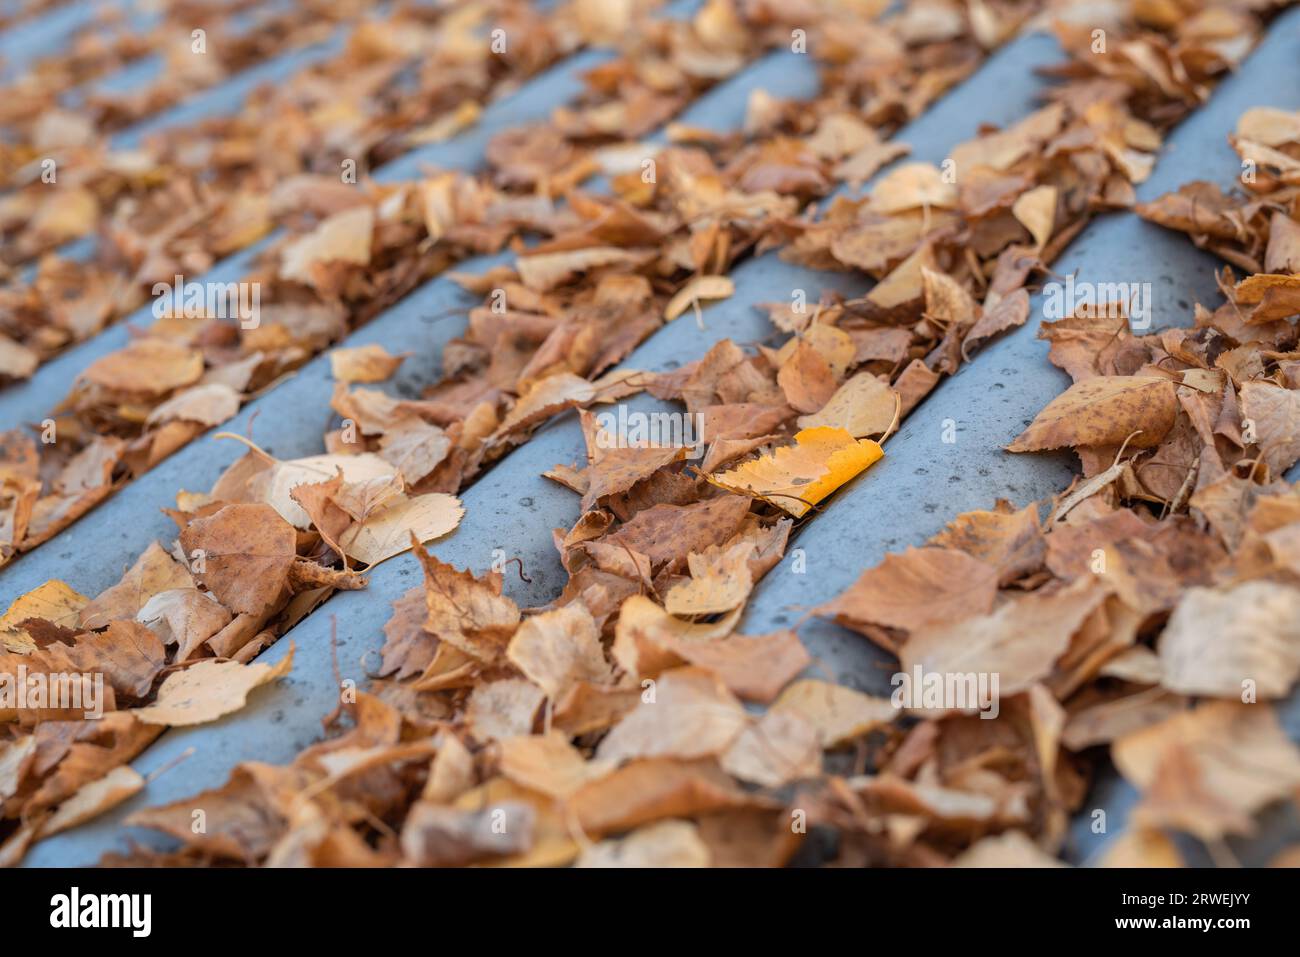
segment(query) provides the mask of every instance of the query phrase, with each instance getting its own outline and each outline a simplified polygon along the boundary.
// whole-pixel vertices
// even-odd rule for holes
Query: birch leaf
[[[184,726],[206,723],[238,710],[244,706],[250,692],[258,687],[288,674],[291,670],[294,650],[291,642],[288,655],[276,665],[256,663],[246,665],[236,661],[202,660],[182,671],[174,673],[164,680],[153,705],[136,710],[132,713],[144,723],[174,726]]]
[[[782,447],[725,473],[709,477],[709,481],[727,490],[767,500],[798,519],[838,488],[883,457],[883,450],[875,441],[856,440],[846,429],[824,426],[801,430],[794,438],[795,444]]]
[[[423,544],[447,534],[456,528],[464,514],[460,499],[442,492],[409,497],[369,515],[363,523],[353,526],[341,536],[340,544],[347,555],[372,567],[412,548],[412,536]]]

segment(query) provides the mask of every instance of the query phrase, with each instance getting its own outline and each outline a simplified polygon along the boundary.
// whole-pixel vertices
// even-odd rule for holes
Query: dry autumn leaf
[[[805,679],[796,682],[785,689],[773,704],[771,713],[788,713],[801,719],[815,730],[823,747],[834,747],[859,737],[875,729],[889,725],[899,717],[899,711],[888,700],[875,698],[847,687],[815,679]]]
[[[276,665],[260,664],[242,664],[232,661],[201,661],[165,679],[159,690],[154,704],[134,711],[135,716],[146,723],[179,726],[209,722],[243,707],[250,692],[260,686],[289,674],[292,667],[293,650],[291,643],[288,654]]]
[[[842,428],[821,426],[797,432],[793,445],[785,446],[729,471],[709,478],[711,482],[727,490],[768,500],[798,519],[838,488],[883,457],[883,451],[877,443],[868,440],[856,441],[850,433]]]
[[[1300,753],[1282,732],[1270,706],[1211,701],[1121,738],[1113,748],[1114,759],[1122,774],[1142,792],[1142,799],[1133,812],[1137,826],[1178,828],[1208,840],[1250,831],[1250,814],[1292,793],[1300,783]]]
[[[706,300],[717,300],[729,298],[735,291],[734,282],[727,276],[697,276],[681,288],[667,304],[664,311],[665,321],[673,321],[694,305]]]
[[[608,683],[612,677],[611,669],[605,658],[595,623],[587,609],[580,603],[573,603],[552,611],[529,617],[522,622],[511,639],[506,653],[511,663],[552,698],[557,699],[577,682]]]
[[[1160,638],[1161,683],[1172,691],[1190,695],[1237,698],[1249,692],[1264,698],[1284,697],[1300,674],[1300,589],[1260,580],[1225,589],[1191,588],[1183,596]]]
[[[498,663],[505,657],[506,647],[520,620],[518,606],[502,594],[503,577],[494,571],[480,579],[468,571],[461,571],[428,554],[417,541],[411,541],[411,546],[423,567],[425,576],[427,616],[423,627],[440,640],[485,663]]]
[[[1157,445],[1173,427],[1178,408],[1174,385],[1167,379],[1150,376],[1102,376],[1077,383],[1043,409],[1026,430],[1007,447],[1009,451],[1018,452],[1054,449],[1069,446],[1118,446],[1131,436],[1131,445],[1137,448],[1148,448]]]
[[[1105,589],[1089,578],[1082,578],[1070,587],[1049,595],[1034,594],[1008,602],[990,614],[969,617],[957,623],[935,623],[914,631],[899,651],[901,670],[907,674],[919,667],[923,673],[960,674],[999,674],[1000,694],[1011,695],[1046,677],[1056,660],[1068,649],[1071,638],[1105,597]]]
[[[1272,808],[1297,793],[1297,752],[1270,707],[1235,701],[1287,697],[1296,678],[1293,594],[1300,572],[1300,502],[1284,476],[1297,459],[1300,119],[1282,109],[1252,108],[1227,140],[1250,172],[1227,190],[1205,181],[1138,207],[1136,187],[1181,143],[1163,138],[1231,73],[1250,88],[1249,54],[1284,4],[1142,3],[1099,11],[1110,53],[1094,50],[1097,11],[1022,0],[787,5],[710,0],[683,14],[653,4],[492,2],[372,9],[298,4],[206,11],[207,55],[174,58],[175,23],[95,18],[59,56],[14,65],[5,124],[0,379],[28,378],[62,355],[70,393],[49,403],[57,442],[24,425],[0,436],[0,563],[20,561],[103,502],[110,526],[142,492],[109,497],[200,437],[251,400],[246,453],[211,486],[155,501],[179,529],[175,541],[124,524],[120,567],[81,596],[76,569],[18,599],[0,624],[4,665],[104,675],[103,718],[0,707],[0,865],[142,789],[131,763],[168,725],[221,718],[282,671],[254,659],[319,611],[334,589],[364,587],[363,571],[413,548],[374,577],[399,593],[382,633],[353,616],[338,648],[337,677],[366,673],[285,764],[240,763],[223,786],[133,815],[169,840],[117,846],[104,864],[188,866],[1048,866],[1080,857],[1140,866],[1258,853],[1234,836],[1275,837]],[[1011,447],[1072,452],[1023,483],[987,457],[979,479],[1021,499],[954,516],[953,497],[901,494],[874,481],[929,486],[940,449],[911,441],[906,463],[843,493],[830,520],[816,506],[882,456],[881,444],[917,406],[972,394],[958,375],[988,342],[1030,321],[1030,290],[1057,288],[1089,220],[1135,207],[1232,266],[1192,286],[1178,273],[1158,331],[1094,301],[1041,326],[1050,360],[1076,381]],[[850,188],[908,150],[895,135],[949,90],[1017,75],[1023,57],[973,76],[1001,45],[1050,22],[1061,60],[1033,78],[1045,106],[1029,112],[1012,96],[964,144],[923,139],[922,161],[888,168],[865,197]],[[545,491],[486,503],[519,525],[518,542],[447,541],[464,571],[419,546],[458,527],[464,510],[524,481],[515,447],[537,440],[563,448]],[[153,111],[221,100],[196,94],[307,44],[313,55],[232,112],[156,127]],[[602,50],[570,98],[525,124],[495,114],[510,94],[590,45]],[[754,90],[741,125],[706,123],[793,37],[815,61],[816,91]],[[1000,677],[988,709],[960,700],[887,701],[880,691],[903,672],[961,680]],[[72,350],[138,309],[154,278],[176,281],[171,310],[132,326],[123,349]],[[1081,850],[1082,816],[1116,792],[1107,755],[1142,796]],[[425,314],[436,277],[482,256],[459,282],[469,308]],[[735,343],[671,321],[723,297]],[[306,695],[251,713],[258,737],[301,724]],[[689,435],[628,438],[624,412],[692,425]],[[811,284],[749,313],[756,288],[807,269]],[[115,90],[111,71],[161,58],[166,70],[133,90]],[[192,284],[173,274],[253,263],[241,282]],[[863,548],[817,547],[822,521],[841,522]],[[433,170],[414,148],[443,141],[463,161]],[[1184,292],[1218,286],[1224,302],[1182,306]],[[214,287],[258,295],[256,319]],[[286,395],[316,397],[318,407],[277,415]],[[251,445],[254,434],[269,448],[317,453],[283,462]],[[127,151],[113,144],[143,121],[153,132]],[[0,32],[54,1],[0,14]],[[838,598],[798,593],[858,577]],[[185,284],[207,286],[208,302],[180,302]],[[36,168],[58,157],[57,190]],[[1277,863],[1295,856],[1282,842],[1262,852]],[[164,766],[174,785],[199,765]],[[1077,462],[1073,484],[1046,483]],[[320,436],[289,427],[316,416]]]
[[[827,615],[850,628],[871,624],[912,631],[943,622],[988,613],[992,608],[997,589],[997,569],[958,550],[926,547],[887,556],[882,564],[866,572],[848,589],[831,602],[818,608],[817,613]]]
[[[828,401],[816,411],[798,418],[799,429],[826,427],[843,429],[855,438],[884,434],[896,420],[899,410],[899,400],[895,391],[870,372],[862,372],[852,377],[838,388]]]
[[[748,718],[739,703],[716,677],[706,671],[684,668],[667,672],[658,679],[653,699],[646,699],[605,737],[597,751],[597,758],[619,764],[635,758],[673,758],[686,760],[723,754],[748,724]]]
[[[360,347],[335,349],[330,353],[331,371],[334,378],[338,381],[346,383],[371,383],[384,381],[394,374],[405,358],[405,354],[396,356],[390,354],[381,344],[369,344]]]
[[[237,504],[225,506],[213,514],[193,520],[181,531],[180,540],[196,580],[228,608],[235,613],[260,614],[277,602],[288,585],[289,572],[297,557],[295,529],[271,507],[263,504]]]
[[[90,604],[90,600],[79,594],[64,582],[52,580],[13,600],[0,620],[0,641],[6,650],[25,654],[36,649],[35,643],[23,627],[23,623],[30,619],[45,621],[63,628],[75,626],[84,608]]]
[[[372,512],[361,522],[353,525],[341,537],[340,546],[348,556],[372,567],[408,550],[413,543],[426,544],[449,533],[457,527],[464,513],[460,499],[440,492],[410,497]]]

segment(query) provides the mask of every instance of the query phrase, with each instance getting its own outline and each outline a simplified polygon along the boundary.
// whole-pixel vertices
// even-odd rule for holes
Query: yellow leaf
[[[349,383],[371,383],[383,381],[391,377],[401,364],[406,354],[395,356],[389,353],[381,344],[368,344],[359,347],[334,349],[330,354],[331,370],[333,376],[337,381]]]
[[[709,479],[714,484],[727,490],[767,499],[796,518],[802,516],[813,506],[880,459],[884,452],[875,441],[857,440],[845,429],[818,425],[795,434],[795,443]]]
[[[193,725],[211,721],[242,708],[253,689],[288,674],[291,670],[294,650],[291,642],[288,655],[276,665],[257,663],[245,665],[237,661],[205,659],[182,671],[176,672],[167,677],[159,689],[154,705],[134,710],[135,717],[146,723],[174,726]]]
[[[871,191],[870,204],[873,211],[887,214],[920,207],[954,207],[958,198],[956,186],[946,181],[939,168],[930,163],[917,162],[902,165],[882,177]]]
[[[1041,250],[1051,237],[1055,222],[1057,202],[1057,189],[1049,185],[1043,185],[1025,192],[1013,204],[1012,211],[1015,218],[1027,228],[1033,237],[1037,248]]]
[[[403,500],[370,514],[363,524],[353,526],[342,536],[340,543],[347,555],[372,567],[378,563],[410,549],[412,533],[423,544],[456,529],[465,511],[456,497],[443,493],[430,493]]]
[[[43,619],[66,628],[76,628],[80,611],[91,600],[75,591],[62,580],[50,580],[14,600],[0,620],[0,644],[10,651],[22,654],[30,653],[36,650],[36,644],[20,626],[27,619]]]
[[[798,421],[801,428],[806,429],[821,426],[841,427],[855,437],[884,433],[894,422],[899,402],[897,393],[884,382],[868,371],[854,375],[841,386],[822,409],[812,414],[800,417]]]
[[[734,294],[735,288],[734,283],[728,276],[704,275],[693,278],[672,297],[665,309],[665,321],[673,321],[684,313],[695,302],[701,300],[717,300],[727,298]]]
[[[366,265],[370,261],[375,218],[374,210],[367,206],[360,206],[338,212],[323,221],[312,231],[293,240],[283,248],[280,275],[284,279],[297,281],[315,287],[317,278],[316,267],[332,263],[343,263],[351,265]]]
[[[74,794],[60,805],[55,813],[42,824],[40,837],[47,837],[76,826],[106,811],[142,790],[146,784],[145,778],[128,765],[120,765],[103,777],[86,783]]]

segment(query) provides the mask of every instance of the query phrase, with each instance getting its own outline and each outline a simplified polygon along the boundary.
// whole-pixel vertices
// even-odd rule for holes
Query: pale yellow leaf
[[[144,723],[177,726],[195,725],[211,721],[243,708],[250,692],[260,686],[288,674],[291,670],[294,650],[291,642],[287,656],[276,665],[256,663],[246,665],[232,660],[204,659],[182,671],[172,673],[162,682],[153,705],[135,710],[133,714]]]

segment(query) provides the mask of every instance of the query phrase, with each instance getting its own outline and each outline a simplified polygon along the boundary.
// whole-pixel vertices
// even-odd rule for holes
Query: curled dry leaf
[[[294,240],[283,249],[280,276],[314,287],[321,282],[325,269],[332,264],[366,265],[370,261],[375,220],[374,210],[368,204],[337,213],[325,219],[312,231]]]
[[[838,488],[883,457],[883,449],[871,440],[855,440],[849,432],[841,428],[821,426],[802,430],[794,436],[795,445],[785,446],[727,472],[709,477],[709,481],[725,489],[767,500],[798,519]]]
[[[47,837],[77,826],[99,815],[124,801],[144,789],[147,781],[131,767],[123,765],[113,769],[101,778],[88,782],[70,798],[59,805],[55,812],[40,825],[39,837]]]
[[[1159,444],[1173,426],[1178,410],[1178,403],[1173,383],[1167,379],[1150,376],[1099,376],[1073,385],[1041,411],[1028,428],[1007,447],[1009,451],[1018,452],[1054,449],[1069,446],[1118,446],[1135,433],[1129,444],[1137,448],[1148,448]]]
[[[612,677],[611,668],[606,660],[595,623],[589,611],[578,601],[554,610],[524,619],[510,641],[506,656],[523,674],[540,687],[553,699],[558,699],[578,682],[608,683]]]
[[[297,540],[294,528],[271,507],[263,504],[236,504],[225,506],[211,515],[193,520],[181,532],[180,541],[185,553],[190,556],[195,579],[232,612],[258,615],[275,605],[288,585],[290,570],[297,558]]]
[[[160,687],[154,704],[134,711],[134,717],[148,724],[183,726],[209,722],[242,708],[250,692],[260,686],[289,674],[292,667],[293,647],[291,643],[288,653],[278,664],[244,664],[234,661],[202,660],[168,677]]]
[[[1173,691],[1190,695],[1240,699],[1248,691],[1266,699],[1285,696],[1300,674],[1300,589],[1272,582],[1256,581],[1222,589],[1190,588],[1182,597],[1160,638],[1159,651],[1163,685]]]
[[[329,454],[284,461],[269,459],[269,464],[247,479],[246,492],[251,499],[269,505],[287,522],[299,529],[311,528],[311,519],[293,496],[294,489],[300,485],[317,483],[331,479],[341,472],[345,484],[356,485],[379,479],[388,479],[396,473],[396,467],[375,454],[365,453],[358,455]]]
[[[438,639],[487,664],[499,663],[504,659],[509,640],[520,623],[519,609],[512,600],[502,595],[503,578],[498,572],[491,572],[480,579],[467,570],[461,571],[429,554],[416,541],[410,543],[424,570],[427,616],[423,627]]]
[[[187,568],[178,562],[156,542],[152,542],[118,583],[105,590],[81,608],[78,622],[82,627],[99,628],[115,619],[132,618],[160,592],[193,587],[193,580]]]
[[[862,372],[853,376],[837,389],[828,401],[817,410],[798,419],[800,429],[827,427],[842,429],[855,438],[884,434],[895,421],[899,410],[899,397],[892,388],[872,373]]]
[[[189,660],[204,643],[224,629],[232,620],[231,612],[210,595],[190,586],[157,592],[136,613],[136,620],[154,632],[164,644],[177,646],[173,661],[182,662]]]
[[[706,300],[719,300],[728,298],[734,294],[735,288],[733,281],[728,276],[697,276],[685,284],[669,301],[664,310],[665,321],[673,321],[697,303]]]
[[[380,344],[368,344],[364,346],[334,349],[330,354],[331,372],[336,381],[346,383],[374,383],[389,379],[403,362],[405,355],[393,356]]]
[[[850,627],[877,625],[909,631],[988,613],[992,608],[998,585],[998,569],[961,551],[943,548],[926,547],[888,555],[880,565],[864,573],[851,587],[816,611]]]

